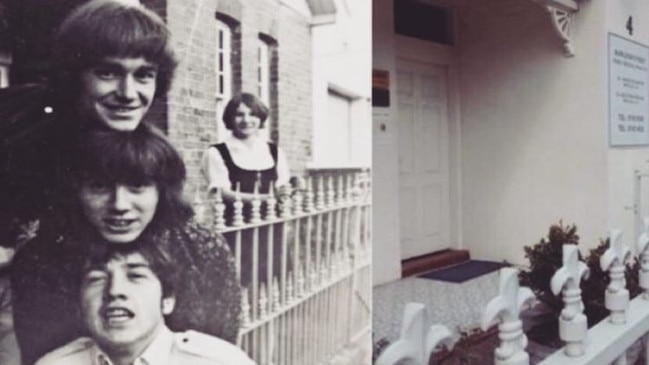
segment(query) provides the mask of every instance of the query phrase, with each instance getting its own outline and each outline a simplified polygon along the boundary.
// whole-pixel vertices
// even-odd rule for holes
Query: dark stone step
[[[468,250],[455,250],[449,249],[429,254],[407,259],[402,261],[402,278],[421,274],[430,271],[450,266],[469,261],[470,257]]]

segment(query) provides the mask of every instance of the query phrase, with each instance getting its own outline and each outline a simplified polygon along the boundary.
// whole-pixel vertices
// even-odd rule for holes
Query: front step
[[[402,278],[418,275],[427,272],[449,266],[469,261],[470,257],[468,250],[453,250],[449,249],[429,254],[407,259],[402,261]]]

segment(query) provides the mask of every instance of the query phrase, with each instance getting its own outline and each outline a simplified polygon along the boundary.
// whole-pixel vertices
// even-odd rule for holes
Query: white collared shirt
[[[199,365],[255,365],[254,361],[250,359],[244,351],[228,342],[215,337],[194,331],[179,333],[172,332],[165,326],[141,355],[136,358],[132,365],[182,365],[186,364]],[[103,352],[92,338],[82,337],[63,346],[43,356],[35,365],[114,365],[109,357]]]
[[[172,353],[174,341],[174,334],[166,327],[164,327],[142,354],[135,359],[132,365],[167,365]],[[114,365],[110,359],[97,345],[91,347],[92,357],[95,360],[94,365]]]

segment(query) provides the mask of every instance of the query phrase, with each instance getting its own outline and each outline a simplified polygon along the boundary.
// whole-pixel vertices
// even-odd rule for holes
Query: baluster
[[[292,202],[290,196],[291,191],[291,187],[290,186],[286,186],[283,188],[288,190],[288,194],[283,194],[280,198],[280,217],[285,218],[290,217],[292,209],[291,208],[291,204]]]
[[[637,251],[640,263],[639,278],[639,285],[643,291],[643,298],[649,300],[649,218],[645,216],[644,221],[644,229],[643,233],[639,236],[637,247]]]
[[[320,211],[324,209],[325,205],[324,198],[324,191],[323,178],[322,176],[315,178],[316,182],[315,201],[315,206],[316,210]]]
[[[313,181],[311,177],[308,177],[305,186],[305,191],[304,208],[305,212],[310,213],[314,211],[315,210],[314,201],[313,185]]]
[[[277,217],[276,212],[276,207],[277,201],[275,197],[274,184],[275,183],[271,182],[268,197],[266,200],[265,220],[268,221],[275,219]]]
[[[348,173],[345,177],[345,201],[348,205],[349,204],[353,203],[353,175]]]
[[[429,320],[425,306],[420,303],[409,303],[405,306],[402,322],[400,335],[399,339],[386,348],[376,361],[374,365],[391,365],[404,363],[421,365],[428,364],[431,353],[439,346],[443,344],[451,348],[452,336],[449,330],[445,327],[441,325],[428,325]]]
[[[259,181],[255,181],[254,186],[253,194],[253,198],[251,202],[250,201],[251,206],[251,210],[250,223],[257,223],[261,222],[261,200],[259,196]]]
[[[333,253],[332,253],[329,265],[329,271],[330,277],[328,278],[333,280],[338,275],[339,271],[339,265],[338,258],[335,252]]]
[[[584,351],[584,343],[587,331],[587,319],[583,312],[583,304],[581,298],[581,294],[580,283],[581,279],[588,276],[589,270],[585,264],[579,260],[577,246],[569,244],[563,244],[563,265],[553,276],[551,280],[551,290],[556,295],[562,292],[565,306],[560,315],[559,322],[559,334],[561,339],[566,342],[565,351],[566,355],[573,357],[583,355]]]
[[[337,176],[336,183],[336,204],[339,206],[344,204],[345,203],[344,184],[344,177],[342,173],[341,174]]]
[[[235,199],[233,203],[233,216],[232,225],[236,227],[244,225],[243,214],[243,203],[241,197],[240,186],[237,182],[235,190]]]
[[[297,279],[297,297],[300,298],[304,296],[305,287],[305,281],[304,265],[300,264],[298,268]]]
[[[286,289],[287,293],[287,303],[289,303],[289,304],[294,302],[295,294],[294,290],[295,290],[293,283],[293,278],[291,274],[287,279]]]
[[[360,175],[361,177],[361,181],[359,185],[359,193],[361,202],[366,203],[368,198],[371,198],[370,189],[370,179],[369,172],[368,170],[364,170]]]
[[[610,246],[600,258],[600,266],[602,270],[609,272],[610,282],[605,293],[605,307],[611,311],[609,318],[610,322],[614,324],[622,324],[626,322],[626,313],[629,303],[629,293],[626,288],[625,273],[625,262],[630,258],[631,254],[630,250],[622,241],[622,233],[618,230],[611,230],[610,237]]]
[[[339,251],[340,263],[342,273],[344,273],[351,269],[351,261],[350,261],[348,256],[344,250],[340,250],[342,251]]]
[[[226,208],[223,200],[222,193],[221,189],[217,189],[216,192],[215,200],[213,208],[214,209],[213,226],[217,231],[222,229],[226,227],[225,212]]]
[[[336,275],[339,276],[343,274],[345,272],[346,268],[345,263],[343,259],[342,250],[339,250],[339,251],[335,253],[336,267],[337,268]]]
[[[328,266],[326,265],[322,265],[321,268],[320,274],[318,280],[319,284],[326,283],[327,281],[330,277],[330,271]]]
[[[331,174],[327,176],[327,182],[326,199],[326,203],[325,203],[327,208],[331,208],[334,207],[335,203],[334,178],[333,174]]]
[[[304,198],[303,195],[304,183],[301,178],[297,178],[293,194],[293,215],[297,216],[303,212],[303,202]]]
[[[265,318],[268,314],[268,298],[267,289],[265,283],[262,283],[260,286],[259,303],[258,301],[259,309],[259,318]]]
[[[251,319],[250,315],[251,305],[250,307],[248,288],[244,288],[242,291],[242,295],[241,300],[242,301],[241,306],[242,310],[241,315],[242,326],[243,328],[247,327],[250,323]]]
[[[318,285],[318,273],[315,267],[316,266],[312,266],[310,275],[309,276],[310,288],[311,292],[315,291],[315,289]]]
[[[361,201],[361,197],[360,176],[361,172],[357,173],[352,176],[351,191],[352,202],[358,205]]]
[[[338,254],[339,256],[341,271],[343,273],[348,272],[346,271],[350,268],[349,264],[349,261],[348,261],[344,251],[342,250],[340,250]]]
[[[272,309],[273,313],[275,313],[279,310],[280,306],[280,302],[279,300],[280,296],[280,292],[279,285],[277,278],[274,278],[272,284]]]
[[[519,287],[517,270],[512,268],[504,268],[500,270],[499,294],[489,302],[482,316],[482,328],[485,332],[494,322],[498,322],[499,337],[501,341],[499,347],[495,350],[494,357],[496,365],[525,365],[529,364],[529,356],[525,351],[527,344],[527,339],[523,331],[522,321],[520,319],[520,312],[523,307],[530,304],[535,299],[534,295],[530,289],[525,287]]]

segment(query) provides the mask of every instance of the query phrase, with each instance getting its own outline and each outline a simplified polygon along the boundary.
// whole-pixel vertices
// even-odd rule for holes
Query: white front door
[[[405,259],[449,248],[449,154],[448,99],[447,68],[425,63],[408,61],[397,61],[397,80],[399,152],[399,200],[401,252],[401,258]]]

